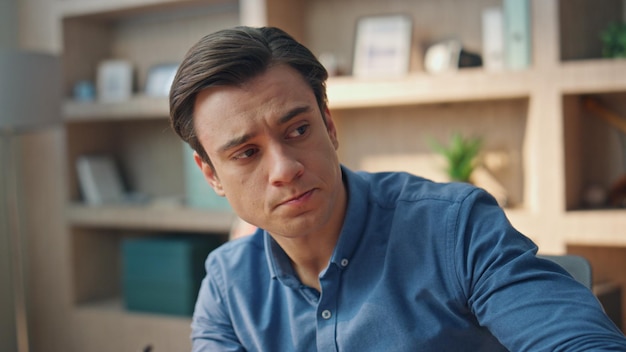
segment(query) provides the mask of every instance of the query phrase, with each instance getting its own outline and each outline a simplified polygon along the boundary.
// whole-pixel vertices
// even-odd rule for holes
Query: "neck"
[[[278,242],[291,260],[292,266],[299,277],[301,282],[305,285],[315,288],[320,292],[319,276],[322,271],[327,267],[335,247],[338,237],[339,232],[330,236],[323,236],[317,237],[313,240],[306,238]]]

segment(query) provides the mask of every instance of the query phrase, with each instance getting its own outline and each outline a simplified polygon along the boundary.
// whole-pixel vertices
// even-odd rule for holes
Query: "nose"
[[[295,151],[288,147],[280,144],[277,144],[267,149],[270,156],[269,160],[269,180],[272,185],[279,186],[293,182],[302,175],[304,168],[303,164],[297,159]]]

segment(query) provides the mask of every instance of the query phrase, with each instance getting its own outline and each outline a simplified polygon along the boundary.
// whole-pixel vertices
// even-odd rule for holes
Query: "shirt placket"
[[[320,277],[321,295],[316,314],[317,328],[317,347],[318,351],[339,351],[336,342],[338,307],[338,293],[341,270],[332,262],[322,277]]]

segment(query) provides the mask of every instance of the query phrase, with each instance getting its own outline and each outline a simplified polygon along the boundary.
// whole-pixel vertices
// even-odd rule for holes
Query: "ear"
[[[339,142],[338,141],[336,128],[328,107],[326,107],[323,113],[325,114],[326,125],[328,133],[332,143],[334,146],[335,150],[337,150],[339,146]]]
[[[198,153],[194,151],[193,157],[196,163],[202,172],[205,178],[208,183],[213,189],[217,195],[224,197],[225,193],[223,189],[220,181],[217,175],[214,170],[209,164],[202,160]]]

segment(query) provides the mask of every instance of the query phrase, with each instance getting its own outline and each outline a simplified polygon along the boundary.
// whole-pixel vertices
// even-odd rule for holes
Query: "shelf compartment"
[[[116,1],[117,5],[109,7],[105,1],[95,2],[94,9],[86,2],[71,1],[61,15],[64,36],[63,41],[63,60],[65,76],[64,92],[66,97],[71,97],[74,84],[83,81],[96,82],[98,63],[108,59],[126,59],[132,64],[134,71],[134,91],[140,93],[144,91],[147,73],[154,65],[180,63],[189,48],[204,36],[216,30],[239,25],[238,3],[232,0],[218,1],[180,1],[134,0],[123,6]]]
[[[170,128],[167,120],[154,120],[141,119],[137,120],[101,121],[78,122],[66,123],[68,164],[69,198],[74,201],[81,199],[75,164],[78,157],[82,155],[101,154],[112,155],[119,168],[122,180],[127,192],[137,193],[151,198],[168,197],[179,197],[185,193],[183,159],[186,155],[183,148],[183,143]]]
[[[602,43],[600,37],[601,33],[607,26],[610,22],[621,22],[625,20],[624,16],[624,4],[623,0],[602,0],[600,7],[598,1],[592,0],[559,0],[559,7],[560,57],[562,61],[594,59],[602,58]]]
[[[509,201],[507,207],[524,208],[524,144],[527,126],[529,102],[528,98],[494,100],[433,104],[425,104],[389,107],[354,109],[342,109],[332,112],[338,131],[340,145],[338,150],[341,162],[351,168],[375,172],[380,171],[405,171],[437,181],[448,181],[444,171],[445,164],[441,156],[435,153],[429,142],[433,139],[445,144],[453,133],[458,132],[466,136],[479,136],[483,138],[483,155],[493,176],[508,194]]]
[[[221,243],[227,240],[227,236],[208,232],[204,234],[176,231],[167,231],[163,228],[156,231],[125,229],[117,229],[73,227],[71,232],[73,282],[73,303],[78,306],[89,305],[98,305],[121,296],[122,290],[122,277],[123,267],[122,244],[124,239],[140,237],[145,238],[164,235],[171,236],[214,236]]]
[[[568,94],[563,96],[563,118],[565,169],[565,185],[566,211],[595,208],[604,209],[610,205],[605,201],[612,186],[621,178],[626,176],[626,133],[600,118],[596,113],[585,107],[586,101],[591,101],[619,116],[626,117],[626,91],[616,92],[585,94]]]

